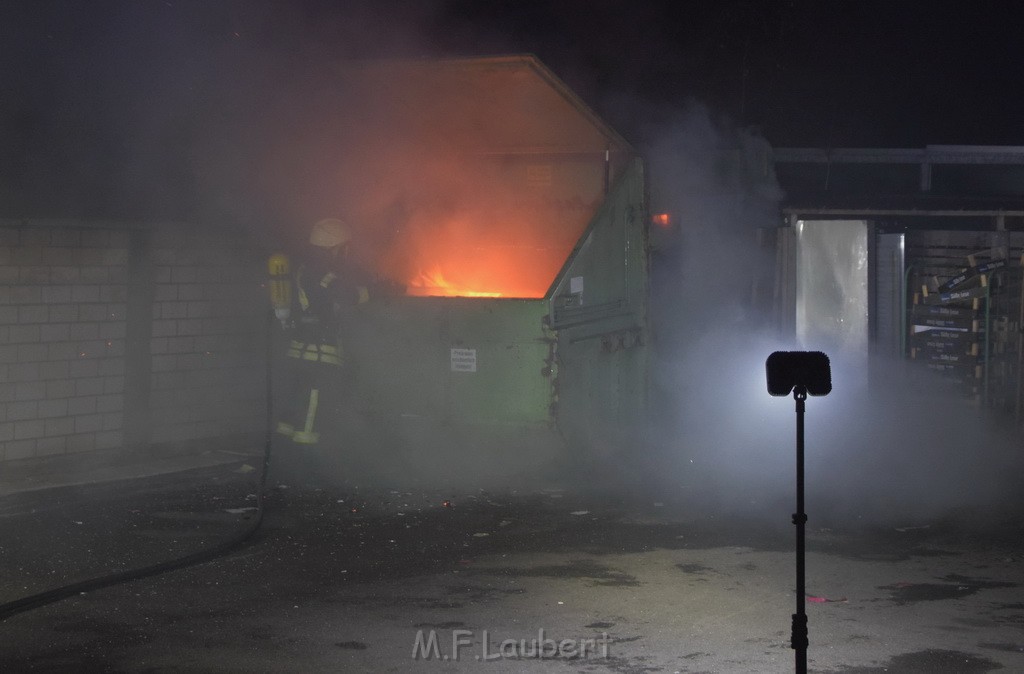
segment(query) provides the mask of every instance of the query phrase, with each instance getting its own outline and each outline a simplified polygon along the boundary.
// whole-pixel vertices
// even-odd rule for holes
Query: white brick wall
[[[120,448],[125,441],[126,353],[130,241],[127,228],[84,224],[0,221],[0,461]],[[197,232],[171,225],[152,229],[152,260],[155,280],[149,353],[151,366],[148,439],[153,445],[179,444],[262,432],[264,420],[263,335],[266,305],[260,286],[264,260],[233,236]]]
[[[113,431],[120,431],[122,423],[118,402],[109,397],[105,387],[123,390],[127,243],[126,230],[34,225],[7,221],[0,224],[0,335],[0,459],[9,460],[88,450],[104,446],[108,439],[98,437],[106,422]],[[97,411],[100,406],[111,415],[106,419]]]
[[[205,233],[182,236],[179,232],[159,231],[154,241],[155,279],[151,349],[153,370],[151,406],[154,443],[175,443],[261,431],[264,423],[264,340],[266,301],[260,288],[263,259],[233,236]]]

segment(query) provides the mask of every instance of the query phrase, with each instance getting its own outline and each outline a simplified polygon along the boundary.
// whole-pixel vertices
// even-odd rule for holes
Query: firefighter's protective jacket
[[[289,357],[331,365],[343,365],[344,357],[340,342],[341,327],[346,317],[357,305],[368,301],[369,295],[366,282],[354,265],[346,263],[344,258],[338,258],[318,250],[299,266],[295,274],[295,286],[293,314],[295,318],[295,331],[287,353]]]

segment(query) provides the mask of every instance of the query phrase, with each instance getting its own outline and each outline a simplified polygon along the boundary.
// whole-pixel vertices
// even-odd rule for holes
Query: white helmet
[[[352,231],[350,226],[345,222],[339,219],[330,218],[321,220],[315,223],[311,232],[310,239],[310,244],[317,247],[326,248],[332,248],[346,244],[352,239]]]

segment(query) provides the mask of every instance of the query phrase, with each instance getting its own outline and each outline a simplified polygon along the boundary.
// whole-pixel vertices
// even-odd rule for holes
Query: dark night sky
[[[221,168],[207,157],[239,154],[238,164],[260,161],[241,152],[258,134],[258,119],[305,103],[290,99],[283,83],[325,87],[313,77],[319,63],[345,58],[464,56],[530,52],[537,55],[629,140],[642,147],[648,135],[694,101],[702,101],[723,121],[758,130],[774,146],[919,147],[928,144],[1022,144],[1024,60],[1012,3],[921,1],[860,2],[719,0],[635,2],[600,0],[433,0],[426,2],[387,0],[13,0],[0,5],[0,200],[10,200],[29,184],[54,183],[66,191],[95,192],[101,176],[112,176],[126,191],[153,190],[153,174],[168,184],[166,198],[175,199],[182,181],[201,192],[204,174]]]
[[[478,21],[492,27],[497,20],[510,28],[500,44],[537,53],[610,117],[621,116],[628,128],[655,108],[674,107],[691,97],[704,101],[734,122],[759,128],[773,145],[850,146],[922,146],[926,144],[1020,144],[1020,120],[1024,119],[1024,98],[1017,93],[1024,71],[1024,52],[1009,3],[928,1],[924,2],[764,2],[725,0],[718,2],[550,2],[561,9],[523,13],[519,2],[497,3],[505,9],[496,11],[489,3],[462,2],[465,7],[489,7]],[[622,111],[621,100],[650,103]],[[472,26],[474,18],[462,18],[457,25]],[[463,38],[470,51],[477,42]],[[460,35],[473,35],[468,27]]]

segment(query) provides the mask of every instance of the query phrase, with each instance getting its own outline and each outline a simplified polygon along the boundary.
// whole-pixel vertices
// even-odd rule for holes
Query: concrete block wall
[[[261,287],[264,260],[237,235],[195,231],[185,234],[170,226],[154,232],[152,247],[154,285],[150,347],[152,366],[150,402],[152,428],[151,443],[162,444],[237,436],[262,431],[265,417],[265,349],[267,300]]]
[[[173,451],[244,445],[263,432],[265,408],[264,374],[266,301],[261,286],[263,261],[238,234],[211,233],[179,225],[0,220],[0,462],[121,450],[131,454],[165,447]]]
[[[88,229],[56,225],[33,227],[20,222],[0,221],[0,459],[10,460],[113,448],[123,443],[127,237],[126,230],[100,227]]]

